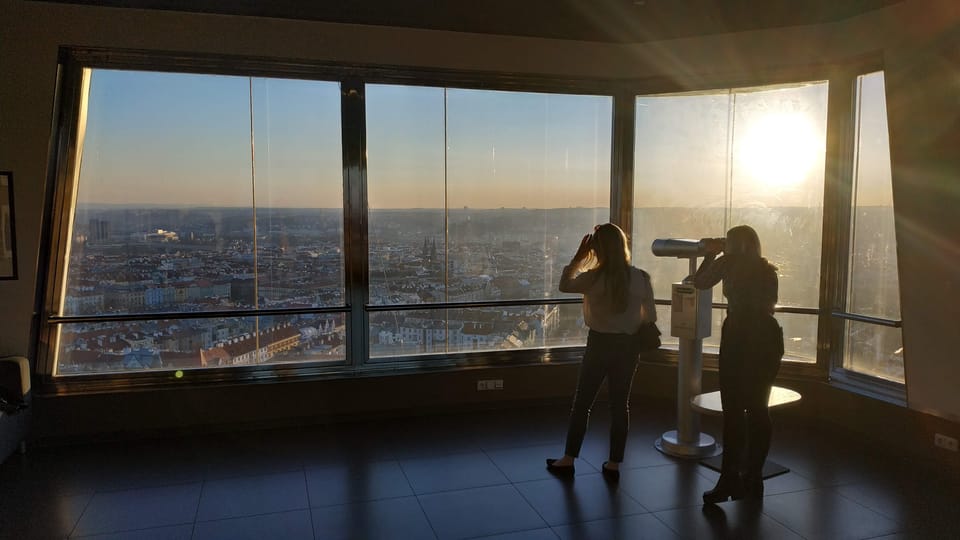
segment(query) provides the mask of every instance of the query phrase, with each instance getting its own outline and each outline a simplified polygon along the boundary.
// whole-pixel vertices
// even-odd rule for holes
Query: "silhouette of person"
[[[784,352],[782,330],[773,315],[778,293],[777,268],[762,257],[760,240],[755,230],[742,224],[729,230],[725,239],[708,239],[706,255],[693,278],[697,289],[708,289],[723,281],[723,294],[727,299],[727,316],[722,325],[719,367],[719,377],[723,417],[723,451],[720,477],[715,487],[703,494],[704,503],[716,503],[732,498],[760,498],[763,494],[762,468],[770,447],[772,428],[768,407],[769,396]]]
[[[648,273],[631,265],[626,235],[617,225],[607,223],[595,227],[595,233],[584,236],[570,264],[563,269],[559,286],[561,292],[582,293],[584,321],[589,331],[570,417],[564,457],[546,460],[547,469],[556,475],[573,475],[574,461],[578,457],[586,431],[591,409],[603,380],[607,378],[611,419],[609,459],[602,468],[605,479],[619,479],[619,466],[623,460],[629,421],[628,401],[639,353],[637,332],[643,324],[656,322],[656,314],[651,281]]]

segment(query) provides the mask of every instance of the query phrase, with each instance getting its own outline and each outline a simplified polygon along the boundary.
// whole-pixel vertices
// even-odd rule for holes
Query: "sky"
[[[342,162],[339,84],[332,82],[127,71],[93,70],[91,77],[78,197],[80,204],[247,206],[272,207],[335,207],[342,204]],[[565,95],[381,85],[366,85],[369,208],[521,208],[607,207],[609,203],[612,99],[607,96]],[[684,206],[817,206],[822,205],[827,86],[826,82],[763,90],[637,97],[634,200],[637,207]],[[864,79],[861,131],[859,203],[889,205],[889,163],[882,76]]]

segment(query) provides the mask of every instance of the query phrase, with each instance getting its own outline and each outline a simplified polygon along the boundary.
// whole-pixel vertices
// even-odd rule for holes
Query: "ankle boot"
[[[712,489],[703,493],[703,501],[707,504],[714,504],[728,500],[728,499],[737,500],[743,497],[744,493],[743,485],[738,475],[731,474],[722,474],[715,487]]]

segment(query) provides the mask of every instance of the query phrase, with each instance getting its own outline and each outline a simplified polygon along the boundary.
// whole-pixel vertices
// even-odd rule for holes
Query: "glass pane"
[[[818,315],[778,313],[775,316],[784,332],[784,344],[785,350],[784,361],[808,363],[812,364],[816,362],[817,357]]]
[[[891,171],[883,72],[858,77],[857,140],[854,182],[854,199],[852,213],[847,311],[851,312],[890,319],[900,319],[900,310]]]
[[[729,115],[731,99],[728,91],[724,90],[712,94],[648,96],[638,97],[636,103],[636,120],[634,189],[633,262],[650,273],[656,298],[671,299],[671,283],[681,281],[689,272],[688,259],[654,257],[651,251],[652,242],[658,238],[698,238],[723,235],[725,231],[726,195],[731,130]],[[669,335],[669,312],[660,330]],[[718,287],[714,299],[721,301]]]
[[[372,358],[412,355],[424,355],[556,347],[563,346],[581,346],[585,343],[587,330],[583,325],[581,307],[577,305],[534,305],[508,308],[484,308],[374,312],[370,314],[370,345]]]
[[[731,177],[730,227],[746,223],[756,230],[761,240],[764,256],[779,269],[779,305],[810,307],[819,306],[819,283],[821,259],[828,84],[824,82],[782,88],[735,91],[733,120],[735,127],[732,148],[733,155]]]
[[[232,283],[253,275],[252,243],[253,237],[248,79],[238,77],[96,70],[91,73],[87,113],[62,313],[68,315],[179,310],[195,311],[237,307],[240,303],[231,294]]]
[[[341,314],[304,315],[222,318],[102,323],[82,323],[68,324],[60,326],[57,375],[176,370],[301,362],[341,362],[345,360],[345,316]]]
[[[252,97],[255,168],[257,280],[259,308],[338,306],[344,304],[344,286],[342,190],[343,180],[339,83],[330,82],[270,79],[252,79]]]
[[[581,238],[597,224],[608,221],[612,100],[606,97],[367,85],[367,108],[370,223],[370,256],[371,304],[530,299],[559,296],[558,286],[561,269],[573,255]]]
[[[342,220],[342,172],[340,142],[339,93],[336,83],[257,79],[208,75],[92,70],[90,85],[62,310],[63,315],[200,311],[254,307],[343,305]]]
[[[873,324],[847,320],[845,326],[846,341],[844,352],[843,367],[846,369],[900,383],[904,383],[904,351],[900,329]]]

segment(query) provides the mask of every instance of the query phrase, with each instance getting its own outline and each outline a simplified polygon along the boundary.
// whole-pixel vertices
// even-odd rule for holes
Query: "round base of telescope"
[[[721,451],[714,438],[706,434],[700,433],[698,442],[693,444],[680,442],[677,430],[671,430],[663,434],[655,443],[655,447],[660,451],[668,455],[683,458],[694,458],[699,459],[718,455]]]

